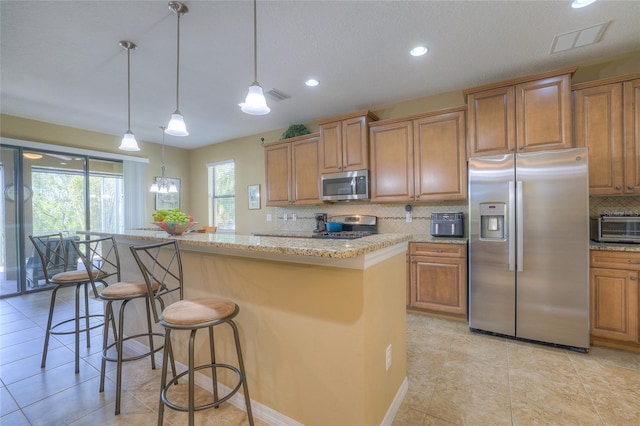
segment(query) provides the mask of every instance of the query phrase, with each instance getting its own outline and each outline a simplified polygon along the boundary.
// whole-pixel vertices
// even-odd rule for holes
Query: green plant
[[[295,124],[290,126],[289,126],[287,130],[283,132],[280,138],[280,140],[286,139],[298,136],[309,134],[311,132],[302,124]]]

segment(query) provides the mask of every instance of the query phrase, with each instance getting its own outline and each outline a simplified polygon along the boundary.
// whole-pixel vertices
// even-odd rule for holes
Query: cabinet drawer
[[[427,243],[410,243],[410,255],[414,255],[438,257],[461,258],[466,257],[467,249],[466,244],[449,244]]]
[[[590,266],[595,268],[623,269],[628,270],[640,270],[640,253],[630,252],[602,251],[604,250],[591,250],[590,259]]]

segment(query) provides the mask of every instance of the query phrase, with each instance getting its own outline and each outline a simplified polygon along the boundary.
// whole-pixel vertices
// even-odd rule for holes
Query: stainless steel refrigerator
[[[586,147],[573,149],[469,158],[469,279],[470,301],[469,326],[472,330],[483,331],[586,350],[589,346],[589,230],[588,167]]]

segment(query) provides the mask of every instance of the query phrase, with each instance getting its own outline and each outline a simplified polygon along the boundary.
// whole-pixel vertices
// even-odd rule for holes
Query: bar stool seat
[[[195,412],[218,406],[227,401],[243,387],[247,416],[250,426],[254,424],[242,355],[238,329],[233,319],[239,314],[239,306],[228,298],[212,297],[185,299],[183,293],[183,275],[179,249],[176,240],[143,246],[135,246],[130,249],[145,279],[150,299],[159,302],[151,304],[155,320],[165,328],[165,334],[158,417],[158,424],[163,425],[164,407],[167,406],[175,410],[188,413],[188,424],[193,425],[195,421]],[[214,327],[226,324],[233,330],[238,367],[216,361],[214,338]],[[171,334],[175,331],[189,331],[188,354],[188,365],[186,371],[176,375],[173,357]],[[211,374],[213,393],[213,399],[206,403],[195,406],[195,372],[200,370],[209,370]],[[197,330],[208,328],[210,362],[196,366],[194,342]],[[186,376],[188,380],[188,406],[181,406],[169,400],[167,394],[172,385],[177,384],[178,380]],[[237,380],[235,387],[220,398],[218,391],[217,373],[220,368],[234,373]],[[178,299],[165,307],[164,297],[169,297],[174,291]],[[173,376],[167,381],[167,371],[170,361],[172,364]],[[153,282],[158,285],[154,290]],[[160,304],[161,310],[155,308]]]

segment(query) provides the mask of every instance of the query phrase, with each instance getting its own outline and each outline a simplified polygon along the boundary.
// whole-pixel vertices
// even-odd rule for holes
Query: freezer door
[[[512,235],[515,223],[512,216],[514,211],[513,194],[510,198],[510,188],[515,180],[513,154],[469,159],[469,259],[469,294],[470,298],[469,315],[469,328],[515,336],[515,243]],[[505,238],[481,238],[480,231],[481,224],[480,209],[483,203],[503,204],[505,208]],[[489,226],[493,234],[496,224],[492,222]]]
[[[589,215],[587,150],[582,148],[564,150],[516,154],[516,175],[518,227],[517,236],[517,337],[583,348],[589,348]]]

